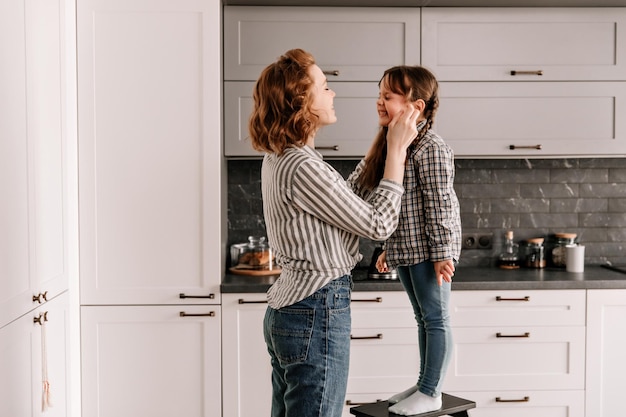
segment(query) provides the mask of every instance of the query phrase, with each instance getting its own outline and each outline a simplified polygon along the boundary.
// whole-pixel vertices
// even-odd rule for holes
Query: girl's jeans
[[[449,315],[449,300],[451,288],[451,284],[444,281],[442,286],[438,286],[433,264],[430,260],[414,265],[397,267],[398,274],[412,304],[418,327],[418,338],[420,357],[420,368],[417,386],[419,391],[430,396],[438,396],[441,392],[441,388],[451,356],[453,347]]]
[[[310,296],[295,304],[276,310],[268,306],[264,321],[264,334],[272,365],[272,417],[341,417],[348,378],[351,323],[350,302],[352,283],[350,275],[346,275],[331,282]]]

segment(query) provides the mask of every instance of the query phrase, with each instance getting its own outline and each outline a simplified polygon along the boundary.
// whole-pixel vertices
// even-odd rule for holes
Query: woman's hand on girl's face
[[[417,135],[417,123],[420,113],[411,103],[407,103],[405,107],[395,115],[389,124],[387,136],[388,146],[395,147],[401,149],[406,149]]]

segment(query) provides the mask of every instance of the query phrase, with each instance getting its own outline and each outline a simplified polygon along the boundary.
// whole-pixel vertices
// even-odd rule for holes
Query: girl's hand
[[[454,275],[455,269],[454,262],[451,260],[440,261],[434,262],[434,268],[437,279],[438,285],[441,286],[444,280],[446,282],[451,282]]]
[[[377,260],[375,265],[378,271],[378,272],[383,273],[389,272],[388,267],[386,261],[386,251],[382,251]]]

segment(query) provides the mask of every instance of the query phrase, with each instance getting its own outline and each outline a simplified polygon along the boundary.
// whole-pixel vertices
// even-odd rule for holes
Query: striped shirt
[[[309,146],[298,147],[288,148],[281,156],[266,154],[263,161],[261,173],[264,215],[269,243],[275,254],[277,263],[282,269],[281,275],[270,288],[267,294],[269,305],[276,309],[291,305],[311,295],[334,279],[350,273],[363,256],[359,252],[359,236],[380,240],[388,238],[397,227],[401,198],[404,190],[401,184],[384,179],[366,201],[361,198],[337,171],[324,161],[321,154]],[[356,171],[362,169],[362,162],[357,166]]]
[[[402,206],[398,228],[385,244],[387,265],[390,269],[403,265],[413,265],[428,260],[433,262],[451,259],[458,262],[461,250],[461,231],[460,208],[454,188],[454,155],[452,149],[433,131],[429,130],[419,142],[409,148],[409,156],[404,178],[405,193],[402,197]]]

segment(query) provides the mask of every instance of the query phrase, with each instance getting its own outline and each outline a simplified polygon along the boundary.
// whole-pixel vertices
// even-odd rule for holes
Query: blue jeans
[[[415,265],[398,267],[397,272],[412,304],[418,328],[418,339],[420,359],[420,368],[417,386],[419,391],[430,396],[438,396],[441,392],[441,388],[452,353],[453,345],[449,314],[449,300],[451,288],[451,284],[444,281],[441,287],[437,283],[433,263],[426,261]]]
[[[351,277],[347,275],[334,280],[310,296],[295,304],[277,310],[267,307],[264,321],[264,334],[272,366],[272,417],[341,417],[348,379],[351,323],[350,302],[352,283]]]

